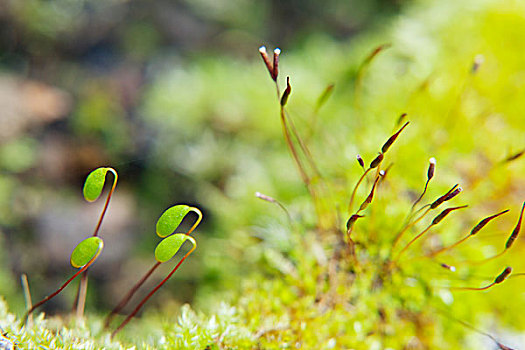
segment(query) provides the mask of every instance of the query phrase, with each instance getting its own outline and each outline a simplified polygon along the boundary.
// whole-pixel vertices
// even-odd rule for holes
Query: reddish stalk
[[[130,290],[119,303],[110,313],[106,318],[104,328],[108,328],[112,320],[118,312],[122,310],[127,304],[138,290],[152,274],[156,269],[160,266],[161,262],[156,262],[150,269]],[[193,231],[200,223],[202,219],[202,212],[197,208],[191,207],[189,211],[192,211],[198,215],[197,219],[191,228],[184,234],[190,235]]]
[[[106,318],[104,325],[104,329],[108,328],[115,315],[123,309],[131,299],[139,288],[140,288],[151,275],[161,264],[161,262],[156,262],[153,266],[131,289],[119,303],[110,313]]]
[[[410,216],[413,211],[414,211],[415,207],[422,199],[426,193],[429,183],[433,177],[435,172],[436,160],[432,156],[429,161],[429,166],[427,172],[427,180],[426,180],[424,188],[422,192],[415,202],[413,204],[411,208],[409,216]]]
[[[124,327],[128,324],[131,319],[135,316],[142,307],[151,297],[155,292],[162,287],[177,270],[184,261],[196,248],[196,243],[191,237],[191,241],[193,244],[193,246],[184,256],[169,274],[154,288],[147,295],[128,316],[115,330],[111,335],[111,339]]]
[[[77,318],[81,318],[83,316],[86,298],[87,296],[87,286],[88,282],[87,269],[81,278],[77,292],[77,297],[75,298],[75,302],[73,308],[76,314]],[[118,179],[118,175],[116,171],[112,168],[108,167],[108,171],[112,173],[114,176],[113,184],[109,192],[107,197],[102,211],[92,236],[97,236],[106,213],[109,205],[110,200],[115,190],[117,183]]]
[[[362,87],[363,78],[367,68],[378,54],[388,48],[392,46],[388,42],[387,44],[383,44],[375,48],[365,59],[358,68],[356,73],[354,89],[354,103],[357,108],[360,108],[360,102]]]
[[[434,218],[432,222],[420,233],[416,236],[398,253],[397,257],[393,260],[394,262],[398,260],[401,256],[413,243],[419,239],[426,233],[430,230],[430,228],[438,224],[451,212],[460,209],[466,208],[468,206],[466,205],[463,206],[448,208],[444,210],[438,215]]]
[[[415,220],[406,224],[396,236],[392,244],[391,249],[391,253],[392,253],[406,231],[415,225],[425,217],[431,209],[428,207],[426,211],[422,214]]]
[[[432,252],[427,255],[429,257],[433,257],[444,252],[452,249],[456,247],[465,241],[472,236],[476,234],[491,221],[496,218],[508,212],[509,210],[508,209],[498,213],[485,218],[479,222],[476,226],[474,226],[469,234],[463,238],[451,245],[446,247],[444,247],[436,251]]]
[[[372,169],[373,168],[369,168],[365,170],[365,171],[361,176],[355,186],[352,192],[348,206],[348,213],[351,213],[354,200],[355,200],[355,196],[358,189],[360,185],[366,176]]]
[[[506,280],[511,273],[512,272],[512,268],[510,267],[506,267],[503,271],[503,272],[498,275],[493,282],[486,286],[477,288],[475,287],[451,287],[450,290],[456,290],[475,291],[479,291],[486,290],[494,286],[495,285],[499,284]]]
[[[112,173],[114,175],[114,179],[113,184],[110,190],[105,203],[104,207],[97,224],[94,231],[93,236],[97,236],[104,217],[106,213],[110,200],[114,191],[115,190],[118,179],[118,175],[116,171],[112,168],[108,168],[108,171]]]
[[[432,258],[444,252],[452,249],[456,247],[467,240],[467,239],[471,237],[471,235],[468,235],[449,246],[441,248],[441,249],[428,253],[427,256],[428,257]]]
[[[524,202],[520,212],[520,215],[518,221],[511,234],[507,240],[505,244],[503,251],[496,255],[480,261],[472,261],[468,263],[472,264],[483,264],[499,257],[506,253],[512,246],[514,242],[517,238],[520,232],[524,213],[525,209],[525,202]]]
[[[100,249],[99,252],[92,257],[87,264],[83,267],[71,277],[59,288],[53,293],[49,295],[43,299],[39,302],[33,305],[26,313],[23,318],[23,322],[24,324],[27,320],[28,316],[37,308],[57,295],[71,282],[82,273],[87,270],[92,263],[97,259],[100,253]]]
[[[194,231],[194,230],[200,223],[202,219],[203,216],[201,211],[198,208],[190,207],[191,210],[189,211],[192,211],[198,215],[198,217],[197,219],[191,228],[184,234],[189,235]]]

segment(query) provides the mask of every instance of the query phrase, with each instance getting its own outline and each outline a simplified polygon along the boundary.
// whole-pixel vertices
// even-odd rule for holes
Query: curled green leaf
[[[185,205],[176,205],[167,209],[160,217],[157,222],[156,228],[156,232],[159,237],[163,238],[173,233],[180,224],[184,218],[188,213],[192,211],[196,212],[200,216],[196,224],[199,222],[202,215],[198,209]]]
[[[116,183],[117,174],[115,170],[111,168],[107,167],[101,167],[92,171],[86,178],[83,190],[84,197],[87,201],[92,202],[96,200],[100,196],[104,186],[105,182],[106,175],[108,171],[112,172],[115,176],[114,187]]]
[[[184,234],[174,234],[162,240],[157,246],[155,250],[155,258],[158,262],[162,263],[167,261],[171,259],[179,250],[184,242],[188,240],[196,247],[196,242],[191,236]]]
[[[81,268],[83,267],[100,254],[104,246],[103,241],[100,237],[93,236],[86,239],[79,243],[74,250],[71,255],[70,261],[72,266],[76,268]]]

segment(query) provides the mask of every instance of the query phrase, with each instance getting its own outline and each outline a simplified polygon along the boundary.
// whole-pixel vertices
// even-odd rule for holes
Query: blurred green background
[[[501,166],[503,159],[525,148],[525,55],[525,9],[522,1],[485,0],[445,1],[204,1],[10,1],[1,3],[0,103],[2,107],[0,137],[0,218],[3,250],[0,292],[18,312],[23,307],[18,280],[20,273],[28,273],[34,299],[47,294],[72,272],[67,259],[76,242],[91,233],[103,203],[85,204],[80,193],[84,178],[95,166],[110,165],[118,170],[121,178],[101,231],[107,246],[92,270],[87,309],[105,311],[152,264],[155,244],[154,223],[166,207],[185,202],[203,209],[205,219],[195,236],[200,246],[196,254],[150,304],[174,307],[189,300],[196,309],[204,309],[237,293],[242,280],[260,272],[269,280],[282,274],[282,261],[313,261],[295,240],[281,210],[253,197],[256,190],[277,198],[286,205],[294,220],[304,232],[314,231],[315,223],[311,202],[284,144],[273,87],[256,49],[262,44],[282,47],[281,78],[291,75],[293,90],[289,105],[291,116],[308,143],[323,175],[331,181],[335,194],[330,204],[343,223],[349,190],[361,172],[354,159],[359,152],[368,163],[394,129],[400,113],[407,112],[412,123],[389,153],[394,166],[370,214],[378,219],[355,224],[360,235],[373,234],[379,256],[391,243],[392,234],[422,187],[429,156],[438,158],[437,172],[428,199],[439,195],[458,182],[465,188],[458,203],[471,205],[469,210],[446,223],[430,242],[451,243],[481,218],[507,208],[512,211],[486,234],[446,260],[457,264],[495,255],[515,223],[525,195],[524,158]],[[525,323],[525,296],[525,279],[516,278],[488,293],[458,297],[450,307],[456,315],[491,328],[519,333]],[[468,267],[445,282],[478,285],[511,264],[516,272],[525,272],[522,238],[504,258],[479,267]],[[442,282],[443,273],[424,262],[406,269],[424,280]],[[70,287],[67,293],[46,307],[48,312],[69,310],[75,291]],[[330,83],[336,83],[333,95],[317,116],[313,111],[318,97]],[[463,332],[442,321],[435,338],[442,332],[462,340]],[[278,281],[270,289],[291,303],[293,293]],[[364,60],[377,46],[391,44],[363,69]],[[416,299],[419,288],[401,290],[399,300]],[[348,323],[348,312],[333,322]],[[371,307],[362,306],[361,319]],[[267,307],[278,315],[284,310]]]
[[[107,165],[118,169],[120,180],[101,231],[107,245],[97,268],[92,268],[88,308],[104,310],[111,306],[151,263],[157,239],[153,232],[156,220],[167,207],[176,203],[190,203],[204,210],[205,219],[197,234],[199,245],[197,254],[157,300],[195,301],[205,305],[207,296],[238,289],[239,276],[250,271],[259,258],[245,248],[255,241],[246,228],[279,214],[252,198],[255,191],[269,189],[268,181],[282,190],[283,196],[293,198],[302,188],[281,144],[279,125],[274,122],[271,87],[255,83],[267,79],[256,50],[262,43],[280,45],[288,51],[311,45],[312,40],[345,41],[367,28],[376,26],[397,12],[402,4],[396,0],[312,1],[244,0],[221,1],[69,0],[2,0],[0,4],[0,180],[1,279],[0,290],[15,311],[23,310],[19,279],[20,273],[27,273],[34,300],[46,295],[71,273],[68,256],[76,244],[94,230],[103,200],[91,205],[83,201],[81,190],[86,175],[94,168]],[[45,310],[52,313],[69,309],[75,288],[71,287],[60,297],[46,305]],[[262,160],[274,151],[279,156],[269,165],[283,168],[279,178],[269,178]]]

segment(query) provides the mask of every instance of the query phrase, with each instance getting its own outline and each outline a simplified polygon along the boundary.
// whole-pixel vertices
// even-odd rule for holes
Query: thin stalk
[[[415,237],[402,249],[398,255],[396,261],[414,242],[425,234],[431,227],[436,225],[440,223],[443,219],[452,212],[456,210],[462,209],[468,207],[468,205],[462,205],[464,206],[460,206],[448,208],[444,210],[438,215],[434,218],[428,227],[422,232]]]
[[[105,321],[104,328],[108,328],[112,320],[118,312],[120,312],[127,304],[137,291],[145,282],[159,266],[160,266],[161,262],[156,262],[147,272],[130,290],[113,310],[107,316]],[[191,228],[185,234],[189,236],[200,223],[203,216],[201,211],[197,208],[191,207],[190,210],[194,212],[199,216]]]
[[[160,262],[156,262],[150,269],[131,289],[113,310],[107,315],[104,325],[104,329],[108,328],[111,322],[117,313],[121,311],[127,304],[136,292],[145,282],[151,275],[160,265]]]
[[[80,280],[78,292],[78,299],[76,307],[76,315],[77,319],[79,319],[83,317],[85,307],[85,303],[87,294],[88,281],[87,270],[82,274],[82,276]]]
[[[415,241],[421,237],[430,230],[430,228],[434,226],[434,224],[430,224],[420,233],[416,236],[399,252],[397,256],[393,261],[398,261],[401,256]]]
[[[477,287],[479,288],[473,287],[452,287],[448,288],[451,290],[455,290],[472,291],[481,291],[486,290],[490,288],[496,284],[496,283],[493,282],[488,285],[483,287]]]
[[[293,135],[296,139],[301,149],[305,156],[305,157],[313,171],[319,178],[322,178],[321,174],[312,156],[310,151],[307,146],[302,139],[296,129],[292,119],[286,111],[285,110],[285,115],[290,126]]]
[[[192,211],[198,215],[198,217],[197,219],[191,228],[186,233],[186,235],[190,235],[194,230],[200,223],[203,217],[202,213],[198,208],[190,207],[190,211]]]
[[[83,316],[86,298],[87,296],[87,287],[88,281],[87,270],[86,270],[80,281],[75,300],[74,306],[73,308],[76,314],[77,318],[82,318]],[[104,206],[92,236],[98,236],[99,231],[103,220],[107,211],[109,204],[111,198],[115,190],[118,180],[118,175],[116,171],[112,168],[108,168],[108,171],[112,173],[114,177],[113,183],[111,188],[106,199]]]
[[[27,275],[22,273],[21,277],[21,281],[24,293],[24,297],[26,305],[26,309],[29,311],[32,307],[32,302],[31,295],[29,287]],[[28,324],[30,325],[31,324],[33,320],[32,315],[29,315],[28,320]]]
[[[306,172],[295,147],[293,144],[287,123],[285,114],[284,107],[281,106],[280,111],[280,116],[282,128],[286,143],[292,155],[297,166],[301,177],[306,186],[310,189],[310,179]]]
[[[391,254],[407,230],[415,225],[425,217],[431,209],[428,207],[426,211],[422,214],[415,220],[406,224],[405,225],[402,229],[396,236],[392,244],[391,249]]]
[[[93,236],[97,236],[104,217],[108,208],[109,203],[113,193],[116,187],[118,179],[118,175],[116,171],[112,168],[108,168],[108,171],[112,173],[114,175],[114,179],[113,184],[108,194],[104,207],[97,224],[94,231]]]
[[[348,206],[348,213],[351,213],[353,204],[357,190],[362,182],[366,176],[372,169],[373,168],[368,168],[361,176],[358,181],[354,187]]]
[[[508,347],[507,347],[498,341],[495,337],[488,333],[479,329],[464,321],[456,318],[447,313],[440,310],[439,310],[442,315],[452,320],[473,331],[489,338],[497,345],[499,349],[503,350],[504,349],[513,350]]]
[[[273,204],[277,205],[285,214],[288,220],[289,225],[293,227],[293,221],[291,216],[289,212],[285,206],[279,201],[272,197],[266,195],[256,191],[255,195],[256,197]]]
[[[459,240],[450,246],[444,247],[438,250],[430,252],[430,253],[426,256],[431,258],[446,251],[448,251],[456,247],[467,240],[472,235],[468,235],[463,238]]]
[[[23,323],[26,323],[28,316],[37,308],[54,297],[58,294],[77,277],[89,268],[90,265],[97,259],[99,254],[96,254],[91,260],[71,277],[59,288],[53,293],[43,299],[39,302],[32,306],[26,313],[23,318]]]
[[[425,183],[424,189],[423,190],[419,197],[417,199],[413,204],[410,210],[409,215],[410,216],[414,210],[416,205],[420,202],[426,193],[426,192],[428,188],[429,183],[431,180],[432,179],[427,179]]]
[[[505,253],[506,253],[507,249],[504,249],[504,250],[497,254],[485,259],[474,261],[467,261],[466,263],[470,265],[481,265],[493,260],[500,257]]]
[[[474,288],[476,287],[452,287],[449,289],[454,290],[464,290],[479,291],[486,290],[490,288],[495,285],[500,284],[506,280],[512,272],[512,268],[510,267],[506,267],[494,280],[493,282],[488,285],[484,287]]]
[[[176,272],[179,267],[184,261],[196,248],[196,243],[194,239],[190,237],[191,243],[192,241],[193,246],[179,262],[169,274],[154,288],[150,292],[137,306],[128,316],[115,330],[110,337],[112,338],[124,327],[128,324],[130,320],[134,317],[151,296],[168,281],[171,276]]]

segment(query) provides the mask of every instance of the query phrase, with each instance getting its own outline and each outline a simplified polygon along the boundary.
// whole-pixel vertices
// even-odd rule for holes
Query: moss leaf
[[[160,217],[157,222],[156,228],[156,232],[158,236],[163,238],[173,233],[180,224],[186,215],[191,211],[191,207],[184,205],[176,205],[167,209]]]
[[[90,173],[86,179],[83,190],[84,197],[87,201],[92,202],[96,200],[100,195],[103,189],[105,182],[106,175],[110,168],[102,167],[94,170]]]
[[[81,268],[87,264],[93,257],[98,256],[101,252],[103,248],[103,240],[99,237],[89,237],[78,244],[72,253],[70,261],[72,266],[76,268]]]
[[[157,246],[155,250],[155,257],[157,261],[162,263],[167,261],[171,259],[179,250],[182,245],[185,241],[190,239],[190,236],[183,234],[175,234],[166,238],[160,242]]]

